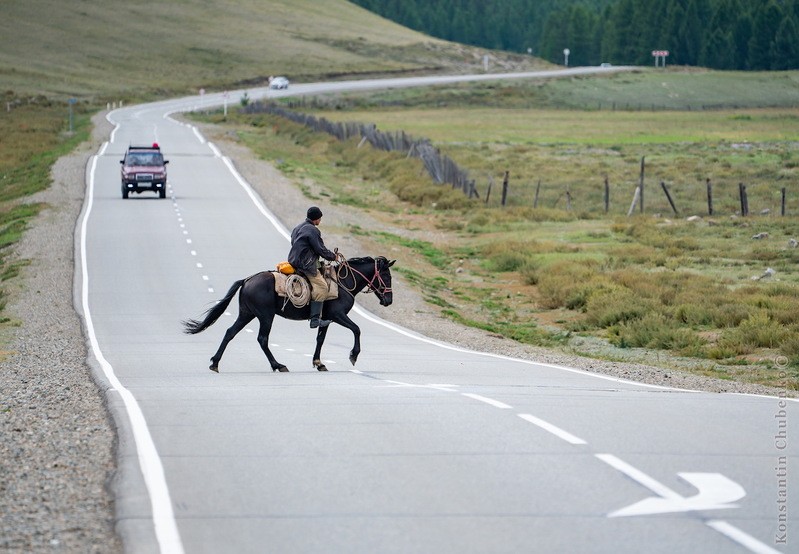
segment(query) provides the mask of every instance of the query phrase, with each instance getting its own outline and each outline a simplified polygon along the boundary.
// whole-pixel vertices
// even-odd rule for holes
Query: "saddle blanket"
[[[290,275],[283,274],[277,271],[271,271],[275,279],[275,288],[279,297],[288,297],[288,293],[286,287],[286,282],[289,276]],[[327,274],[324,276],[328,286],[328,294],[324,300],[329,300],[338,298],[338,283]],[[303,278],[304,282],[308,285],[310,291],[310,285],[307,280]]]

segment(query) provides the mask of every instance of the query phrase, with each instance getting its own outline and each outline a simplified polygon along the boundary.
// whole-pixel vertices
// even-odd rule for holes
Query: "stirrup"
[[[331,320],[325,320],[320,318],[322,317],[315,317],[310,319],[310,327],[313,328],[324,327],[328,326],[331,322]]]

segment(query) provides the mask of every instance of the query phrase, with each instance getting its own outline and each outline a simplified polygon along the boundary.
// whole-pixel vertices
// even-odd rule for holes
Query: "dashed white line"
[[[596,454],[595,456],[599,459],[632,479],[656,494],[664,498],[671,499],[680,499],[680,495],[646,474],[615,456],[611,454]]]
[[[497,408],[504,409],[513,409],[510,405],[477,394],[469,393],[460,393],[464,396],[488,404]]]
[[[536,417],[530,414],[516,414],[521,418],[529,422],[534,424],[567,442],[576,445],[582,445],[587,444],[585,440],[575,436],[560,428]]]
[[[706,525],[727,537],[752,552],[758,554],[781,554],[780,551],[770,547],[725,521],[717,520],[706,521]]]

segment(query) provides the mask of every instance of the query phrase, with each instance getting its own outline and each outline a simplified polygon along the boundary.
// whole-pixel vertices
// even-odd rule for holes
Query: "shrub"
[[[602,283],[603,279],[598,279],[597,264],[593,262],[558,261],[551,264],[538,272],[538,288],[542,305],[547,308],[554,308],[565,307],[571,309],[576,309],[584,306],[592,290]]]
[[[588,300],[586,306],[586,321],[598,327],[603,328],[616,324],[641,318],[653,307],[638,297],[632,291],[623,287],[614,286],[607,290],[595,291]]]
[[[626,322],[610,327],[610,341],[618,347],[638,347],[682,351],[697,351],[706,342],[689,329],[682,327],[672,320],[659,313],[650,313],[639,319]]]
[[[751,353],[754,348],[778,348],[790,335],[790,331],[769,317],[765,311],[760,311],[751,315],[734,328],[725,330],[719,341],[719,345],[733,350],[739,354]]]

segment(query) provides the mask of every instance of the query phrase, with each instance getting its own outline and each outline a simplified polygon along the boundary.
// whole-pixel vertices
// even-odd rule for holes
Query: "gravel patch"
[[[122,546],[115,532],[114,499],[109,485],[116,473],[116,429],[106,405],[104,385],[96,381],[86,362],[87,352],[82,325],[73,305],[74,231],[84,198],[86,163],[112,130],[102,114],[93,118],[96,127],[91,141],[54,165],[52,187],[30,199],[50,204],[15,248],[14,257],[31,261],[22,278],[13,282],[7,312],[22,323],[4,340],[9,349],[0,365],[0,514],[0,550],[11,553],[48,552],[122,552]],[[428,337],[466,348],[543,363],[567,366],[623,379],[693,390],[776,395],[775,389],[702,377],[677,370],[632,363],[606,362],[523,345],[475,329],[463,327],[443,317],[414,290],[399,278],[394,278],[395,303],[389,308],[380,307],[373,295],[361,295],[358,303],[379,316]],[[325,213],[323,228],[326,243],[351,256],[392,253],[377,251],[367,238],[351,236],[345,231],[351,223],[364,228],[386,228],[366,213],[350,208],[339,208],[310,200],[270,164],[257,159],[220,127],[203,127],[203,132],[229,157],[262,197],[269,198],[269,207],[289,230],[302,219],[309,204],[319,203]]]

